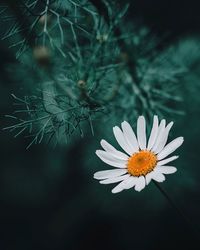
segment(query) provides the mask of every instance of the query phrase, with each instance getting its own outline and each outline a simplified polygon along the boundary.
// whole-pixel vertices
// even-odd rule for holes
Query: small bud
[[[38,64],[42,66],[46,66],[49,65],[50,61],[50,56],[51,58],[50,51],[47,47],[43,46],[37,46],[33,48],[33,56],[38,63]]]
[[[79,80],[77,83],[79,87],[84,88],[86,84],[87,83],[83,80]]]
[[[51,19],[51,16],[49,14],[46,14],[42,15],[39,19],[39,24],[44,25],[47,20],[47,23],[49,23]]]
[[[106,42],[108,39],[108,35],[106,34],[98,34],[96,37],[97,40],[101,43]]]

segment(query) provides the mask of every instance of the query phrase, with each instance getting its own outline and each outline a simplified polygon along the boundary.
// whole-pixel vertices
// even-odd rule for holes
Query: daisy
[[[114,135],[118,143],[125,152],[126,153],[119,151],[106,141],[102,139],[100,143],[104,150],[97,150],[96,154],[102,161],[111,166],[116,167],[116,169],[101,171],[95,173],[94,178],[100,181],[101,184],[119,183],[116,187],[112,189],[112,193],[117,193],[127,189],[133,188],[137,191],[140,191],[153,180],[159,182],[163,182],[165,179],[165,174],[171,174],[176,172],[176,168],[168,165],[168,163],[178,158],[178,156],[173,156],[166,158],[178,148],[183,142],[183,137],[179,137],[166,144],[168,139],[169,132],[174,122],[166,123],[165,119],[161,120],[160,124],[157,116],[154,116],[152,128],[148,142],[146,136],[146,122],[144,116],[139,116],[137,123],[137,138],[129,123],[125,121],[121,124],[122,129],[116,126],[113,129]]]

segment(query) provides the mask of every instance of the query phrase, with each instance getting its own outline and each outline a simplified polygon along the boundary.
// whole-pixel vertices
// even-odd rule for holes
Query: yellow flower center
[[[139,176],[143,175],[144,176],[153,170],[156,165],[157,161],[157,158],[155,154],[151,152],[146,150],[143,150],[133,154],[128,160],[127,167],[128,173],[134,176]]]

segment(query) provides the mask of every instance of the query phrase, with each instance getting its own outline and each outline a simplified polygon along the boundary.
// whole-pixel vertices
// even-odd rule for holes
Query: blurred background
[[[118,66],[118,57],[123,63],[123,74],[126,70],[135,77],[139,75],[141,84],[135,85],[140,91],[138,97],[122,87],[108,107],[99,101],[118,81],[125,82],[124,74],[119,79],[115,76],[121,69],[101,76],[105,84],[102,89],[96,86],[92,96],[88,94],[92,88],[82,86],[86,80],[79,76],[75,79],[76,72],[89,72],[74,59],[73,66],[68,66],[68,52],[71,58],[78,53],[82,54],[83,62],[96,71],[99,66],[105,67],[95,55],[94,61],[89,61],[98,45],[92,37],[82,38],[73,44],[73,28],[67,35],[63,43],[56,42],[52,51],[50,45],[39,42],[40,35],[36,42],[31,34],[41,32],[37,26],[30,33],[30,28],[25,27],[20,31],[24,8],[31,5],[34,1],[20,1],[23,7],[16,8],[16,1],[1,1],[1,12],[0,31],[2,39],[0,43],[0,113],[1,117],[0,144],[1,165],[0,170],[0,250],[67,249],[77,250],[86,249],[123,249],[152,250],[173,248],[182,249],[197,249],[200,231],[195,232],[172,207],[152,183],[140,193],[130,190],[114,195],[111,192],[113,185],[101,185],[93,179],[94,172],[109,168],[95,156],[95,150],[101,147],[99,143],[102,137],[117,146],[112,133],[112,127],[127,119],[135,129],[137,114],[144,114],[151,122],[154,112],[168,121],[175,121],[171,137],[184,136],[185,141],[178,153],[181,157],[174,163],[178,170],[176,174],[167,176],[167,180],[161,185],[180,208],[190,219],[194,227],[198,227],[200,222],[199,146],[200,126],[200,61],[199,38],[200,28],[199,1],[173,0],[145,0],[125,1],[119,0],[114,2],[121,11],[127,3],[129,7],[124,13],[122,18],[119,14],[117,27],[113,28],[110,41],[118,41],[119,48],[114,55],[110,52],[105,60],[114,68],[111,58],[115,57]],[[30,146],[31,138],[26,131],[15,137],[19,130],[14,134],[5,129],[28,118],[18,118],[24,108],[18,108],[20,101],[16,97],[22,99],[28,107],[35,112],[28,121],[37,120],[41,114],[52,112],[45,107],[44,94],[51,90],[51,86],[43,90],[44,83],[50,82],[50,75],[58,80],[66,69],[68,67],[70,80],[77,81],[79,90],[70,86],[71,82],[65,87],[66,94],[62,88],[55,98],[62,112],[64,105],[58,97],[67,95],[72,96],[80,91],[82,99],[65,103],[74,109],[75,102],[85,112],[83,117],[78,111],[72,114],[74,118],[58,117],[54,125],[58,139],[52,138],[53,143],[49,143],[39,137]],[[71,21],[84,15],[85,24],[74,31],[79,35],[84,27],[92,30],[92,36],[101,24],[108,19],[105,5],[98,4],[102,1],[91,1],[92,6],[87,7],[86,1],[75,1],[76,5],[72,4],[77,12],[77,16],[70,16],[71,7],[58,0],[58,5],[68,9],[65,14]],[[78,128],[67,138],[67,143],[63,143],[59,133],[62,126],[55,127],[59,119],[66,119],[68,124]],[[39,1],[38,6],[32,9],[24,19],[28,26],[34,13],[56,1]],[[18,52],[13,45],[28,35],[26,46],[29,49]],[[96,27],[90,20],[91,11],[97,11],[102,19]],[[165,108],[150,110],[148,101],[153,99]],[[148,63],[151,71],[143,84],[142,79],[145,74],[142,67]],[[147,57],[137,55],[139,51],[146,51],[154,56],[153,62]],[[34,124],[33,135],[43,128],[44,124]],[[58,25],[58,33],[52,34],[56,41],[63,37]],[[40,16],[40,23],[44,25],[43,18],[54,19],[52,11],[50,17]],[[135,43],[133,45],[130,37],[122,39],[132,31]],[[109,53],[110,47],[104,47],[99,54]],[[13,18],[17,20],[18,28],[11,27]],[[147,104],[143,106],[138,100],[142,95]],[[147,31],[143,41],[140,35],[141,30]],[[168,94],[168,81],[174,86]],[[157,95],[148,95],[152,89],[157,91]],[[86,9],[76,10],[83,3]],[[59,11],[59,8],[52,5],[53,11]],[[88,79],[94,79],[94,72],[92,72]],[[54,65],[50,66],[49,60],[54,61]],[[108,27],[104,25],[102,29],[108,31]],[[83,125],[79,129],[79,124],[83,119]],[[43,102],[39,103],[41,94]],[[64,52],[67,56],[61,59]],[[23,99],[29,96],[33,96],[29,99]],[[167,101],[161,101],[165,96]],[[74,45],[76,52],[72,51]],[[162,75],[158,80],[157,75]]]

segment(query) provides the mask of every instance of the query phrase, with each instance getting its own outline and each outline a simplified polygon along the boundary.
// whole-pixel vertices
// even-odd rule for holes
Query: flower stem
[[[194,231],[199,235],[199,231],[200,233],[199,229],[197,229],[191,221],[180,209],[170,197],[167,193],[157,182],[153,180],[153,182],[155,185],[167,200],[170,204],[181,216]]]

